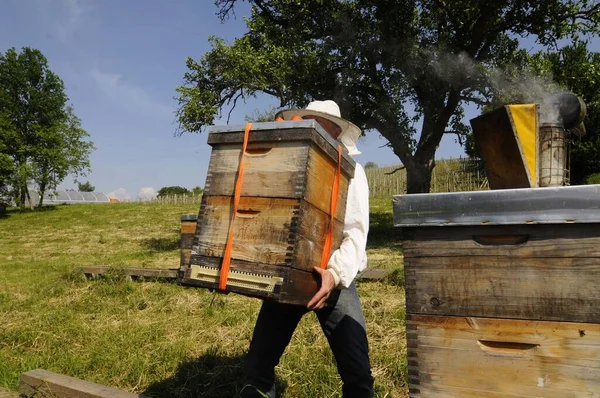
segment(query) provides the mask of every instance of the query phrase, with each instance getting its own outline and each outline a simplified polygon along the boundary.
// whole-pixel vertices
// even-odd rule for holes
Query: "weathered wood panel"
[[[329,226],[330,215],[303,201],[301,205],[301,210],[299,220],[298,231],[294,238],[294,253],[292,258],[290,258],[288,265],[295,268],[312,271],[313,267],[320,266],[325,241]],[[331,253],[339,248],[341,243],[344,223],[341,221],[334,219]]]
[[[597,224],[566,224],[534,225],[498,225],[463,227],[459,226],[417,227],[406,228],[402,230],[404,256],[408,258],[415,257],[479,256],[538,257],[593,257],[600,258],[600,229]]]
[[[250,197],[294,198],[299,199],[303,197],[306,184],[306,168],[308,157],[309,143],[297,142],[268,143],[248,144],[245,160],[243,182],[241,190],[241,196]],[[213,147],[211,154],[205,187],[204,195],[233,196],[235,184],[237,178],[242,144],[218,145]]]
[[[84,266],[76,268],[87,276],[92,276],[104,274],[108,272],[114,272],[135,277],[161,278],[168,279],[173,279],[177,278],[178,268],[172,268],[168,269],[160,268],[148,268],[132,267],[110,266]]]
[[[600,397],[600,325],[563,322],[531,321],[466,317],[445,317],[422,315],[407,315],[408,361],[411,396],[416,397],[571,397]]]
[[[266,144],[270,146],[274,143],[278,145],[285,142],[298,144],[307,143],[312,143],[323,150],[327,156],[336,162],[338,157],[337,150],[337,146],[334,147],[333,143],[338,144],[336,140],[331,139],[331,143],[322,136],[313,128],[299,128],[295,129],[287,129],[281,130],[277,129],[257,131],[258,130],[251,130],[249,136],[249,145],[261,144]],[[232,132],[226,133],[221,132],[217,133],[209,133],[207,143],[214,147],[220,144],[242,144],[244,137],[244,132]],[[345,151],[342,157],[341,167],[344,174],[350,177],[354,176],[354,171],[355,163],[351,156]]]
[[[250,197],[241,197],[233,231],[234,236],[231,259],[268,264],[285,264],[287,259],[293,257],[293,234],[297,231],[298,215],[300,207],[299,199],[281,199]],[[224,252],[231,222],[233,203],[233,197],[207,196],[203,196],[198,223],[197,244],[193,250],[201,255],[213,257],[222,257]]]
[[[181,235],[180,246],[180,267],[184,267],[189,266],[189,263],[191,251],[195,237],[195,235],[197,224],[197,216],[193,215],[181,216],[180,237]]]
[[[252,198],[242,197],[240,202],[234,226],[232,258],[244,261],[276,265],[285,265],[302,269],[311,270],[313,266],[319,265],[330,218],[327,214],[305,202],[291,199]],[[195,251],[201,255],[219,257],[223,256],[231,222],[230,215],[232,211],[232,199],[228,197],[204,196],[202,205],[200,223]],[[340,246],[343,227],[343,222],[334,220],[334,239],[332,245],[332,251]]]
[[[307,176],[307,187],[305,193],[305,200],[326,213],[330,214],[331,199],[333,184],[337,168],[336,164],[332,160],[325,156],[324,152],[312,146],[310,151],[306,170]],[[340,183],[338,197],[338,201],[335,216],[336,220],[344,221],[349,181],[347,177],[342,174],[340,178]]]
[[[20,383],[19,392],[23,397],[72,398],[126,398],[143,397],[143,395],[134,394],[114,388],[81,380],[75,378],[41,369],[37,369],[25,373],[21,376]]]
[[[249,144],[246,155],[241,197],[259,197],[304,199],[328,214],[330,210],[332,188],[337,166],[323,151],[307,143],[293,142]],[[238,172],[241,145],[227,145],[213,148],[204,194],[210,196],[232,196]],[[344,221],[348,184],[348,177],[342,173],[340,180],[339,198],[335,217],[339,220]]]
[[[564,320],[580,322],[600,322],[600,295],[598,295],[598,275],[600,275],[600,258],[522,258],[495,256],[464,257],[429,257],[405,258],[405,273],[407,312],[414,313],[466,316],[484,316],[504,318],[556,320]]]
[[[0,388],[0,398],[19,398],[19,393],[7,390],[3,388]],[[3,207],[1,205],[0,207],[0,215],[2,212]]]

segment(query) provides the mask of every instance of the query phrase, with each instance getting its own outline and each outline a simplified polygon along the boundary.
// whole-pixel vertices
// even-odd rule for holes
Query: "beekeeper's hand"
[[[307,306],[308,309],[313,310],[323,308],[328,297],[330,296],[331,292],[335,286],[335,281],[332,274],[328,271],[319,267],[314,267],[314,272],[318,273],[321,281],[321,286],[319,290],[308,303]]]

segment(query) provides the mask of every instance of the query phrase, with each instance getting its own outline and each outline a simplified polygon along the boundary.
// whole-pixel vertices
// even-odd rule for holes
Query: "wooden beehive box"
[[[249,134],[240,200],[234,224],[231,263],[226,290],[256,297],[275,300],[279,302],[305,305],[318,289],[312,267],[320,265],[325,240],[330,224],[330,212],[333,184],[338,167],[338,142],[332,138],[313,120],[254,124]],[[189,262],[183,266],[182,284],[216,289],[231,222],[235,181],[237,177],[245,126],[214,127],[209,134],[208,143],[213,147]],[[332,252],[338,248],[341,242],[349,180],[353,177],[355,164],[344,148],[340,164],[340,179],[337,210],[334,214]]]
[[[439,194],[400,195],[394,197],[394,225],[402,229],[405,264],[409,382],[410,397],[600,397],[600,229],[600,185],[587,186],[521,189]]]

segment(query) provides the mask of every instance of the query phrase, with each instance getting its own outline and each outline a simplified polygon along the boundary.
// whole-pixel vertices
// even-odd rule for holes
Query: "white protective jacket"
[[[336,287],[342,287],[347,288],[353,281],[358,273],[364,270],[367,265],[366,243],[369,226],[369,191],[368,184],[365,172],[363,168],[360,164],[356,163],[354,178],[351,179],[349,184],[342,241],[340,247],[331,256],[327,268],[334,278]]]

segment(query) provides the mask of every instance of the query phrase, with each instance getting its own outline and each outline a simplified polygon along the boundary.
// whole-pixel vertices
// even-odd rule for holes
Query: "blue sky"
[[[213,0],[0,0],[0,51],[27,46],[39,49],[48,58],[51,69],[63,79],[71,102],[97,149],[91,156],[92,171],[87,178],[98,191],[116,194],[122,198],[136,199],[140,195],[150,194],[165,186],[177,185],[189,188],[204,185],[210,151],[206,134],[187,134],[177,138],[173,136],[177,126],[175,119],[176,96],[175,87],[182,83],[187,56],[196,59],[209,50],[208,37],[215,35],[230,41],[246,32],[243,16],[248,15],[248,7],[244,2],[236,9],[237,17],[223,24],[218,20]],[[389,148],[379,148],[387,142],[375,131],[359,141],[359,147],[363,153],[356,158],[359,163],[374,162],[380,166],[400,164]],[[276,104],[273,99],[262,97],[238,106],[232,115],[230,124],[244,123],[244,117],[257,109],[265,110]],[[437,154],[438,158],[465,156],[463,151],[450,135],[444,138]],[[77,187],[69,176],[59,188],[64,189]],[[476,116],[472,109],[467,116]],[[214,124],[226,124],[223,119]]]

